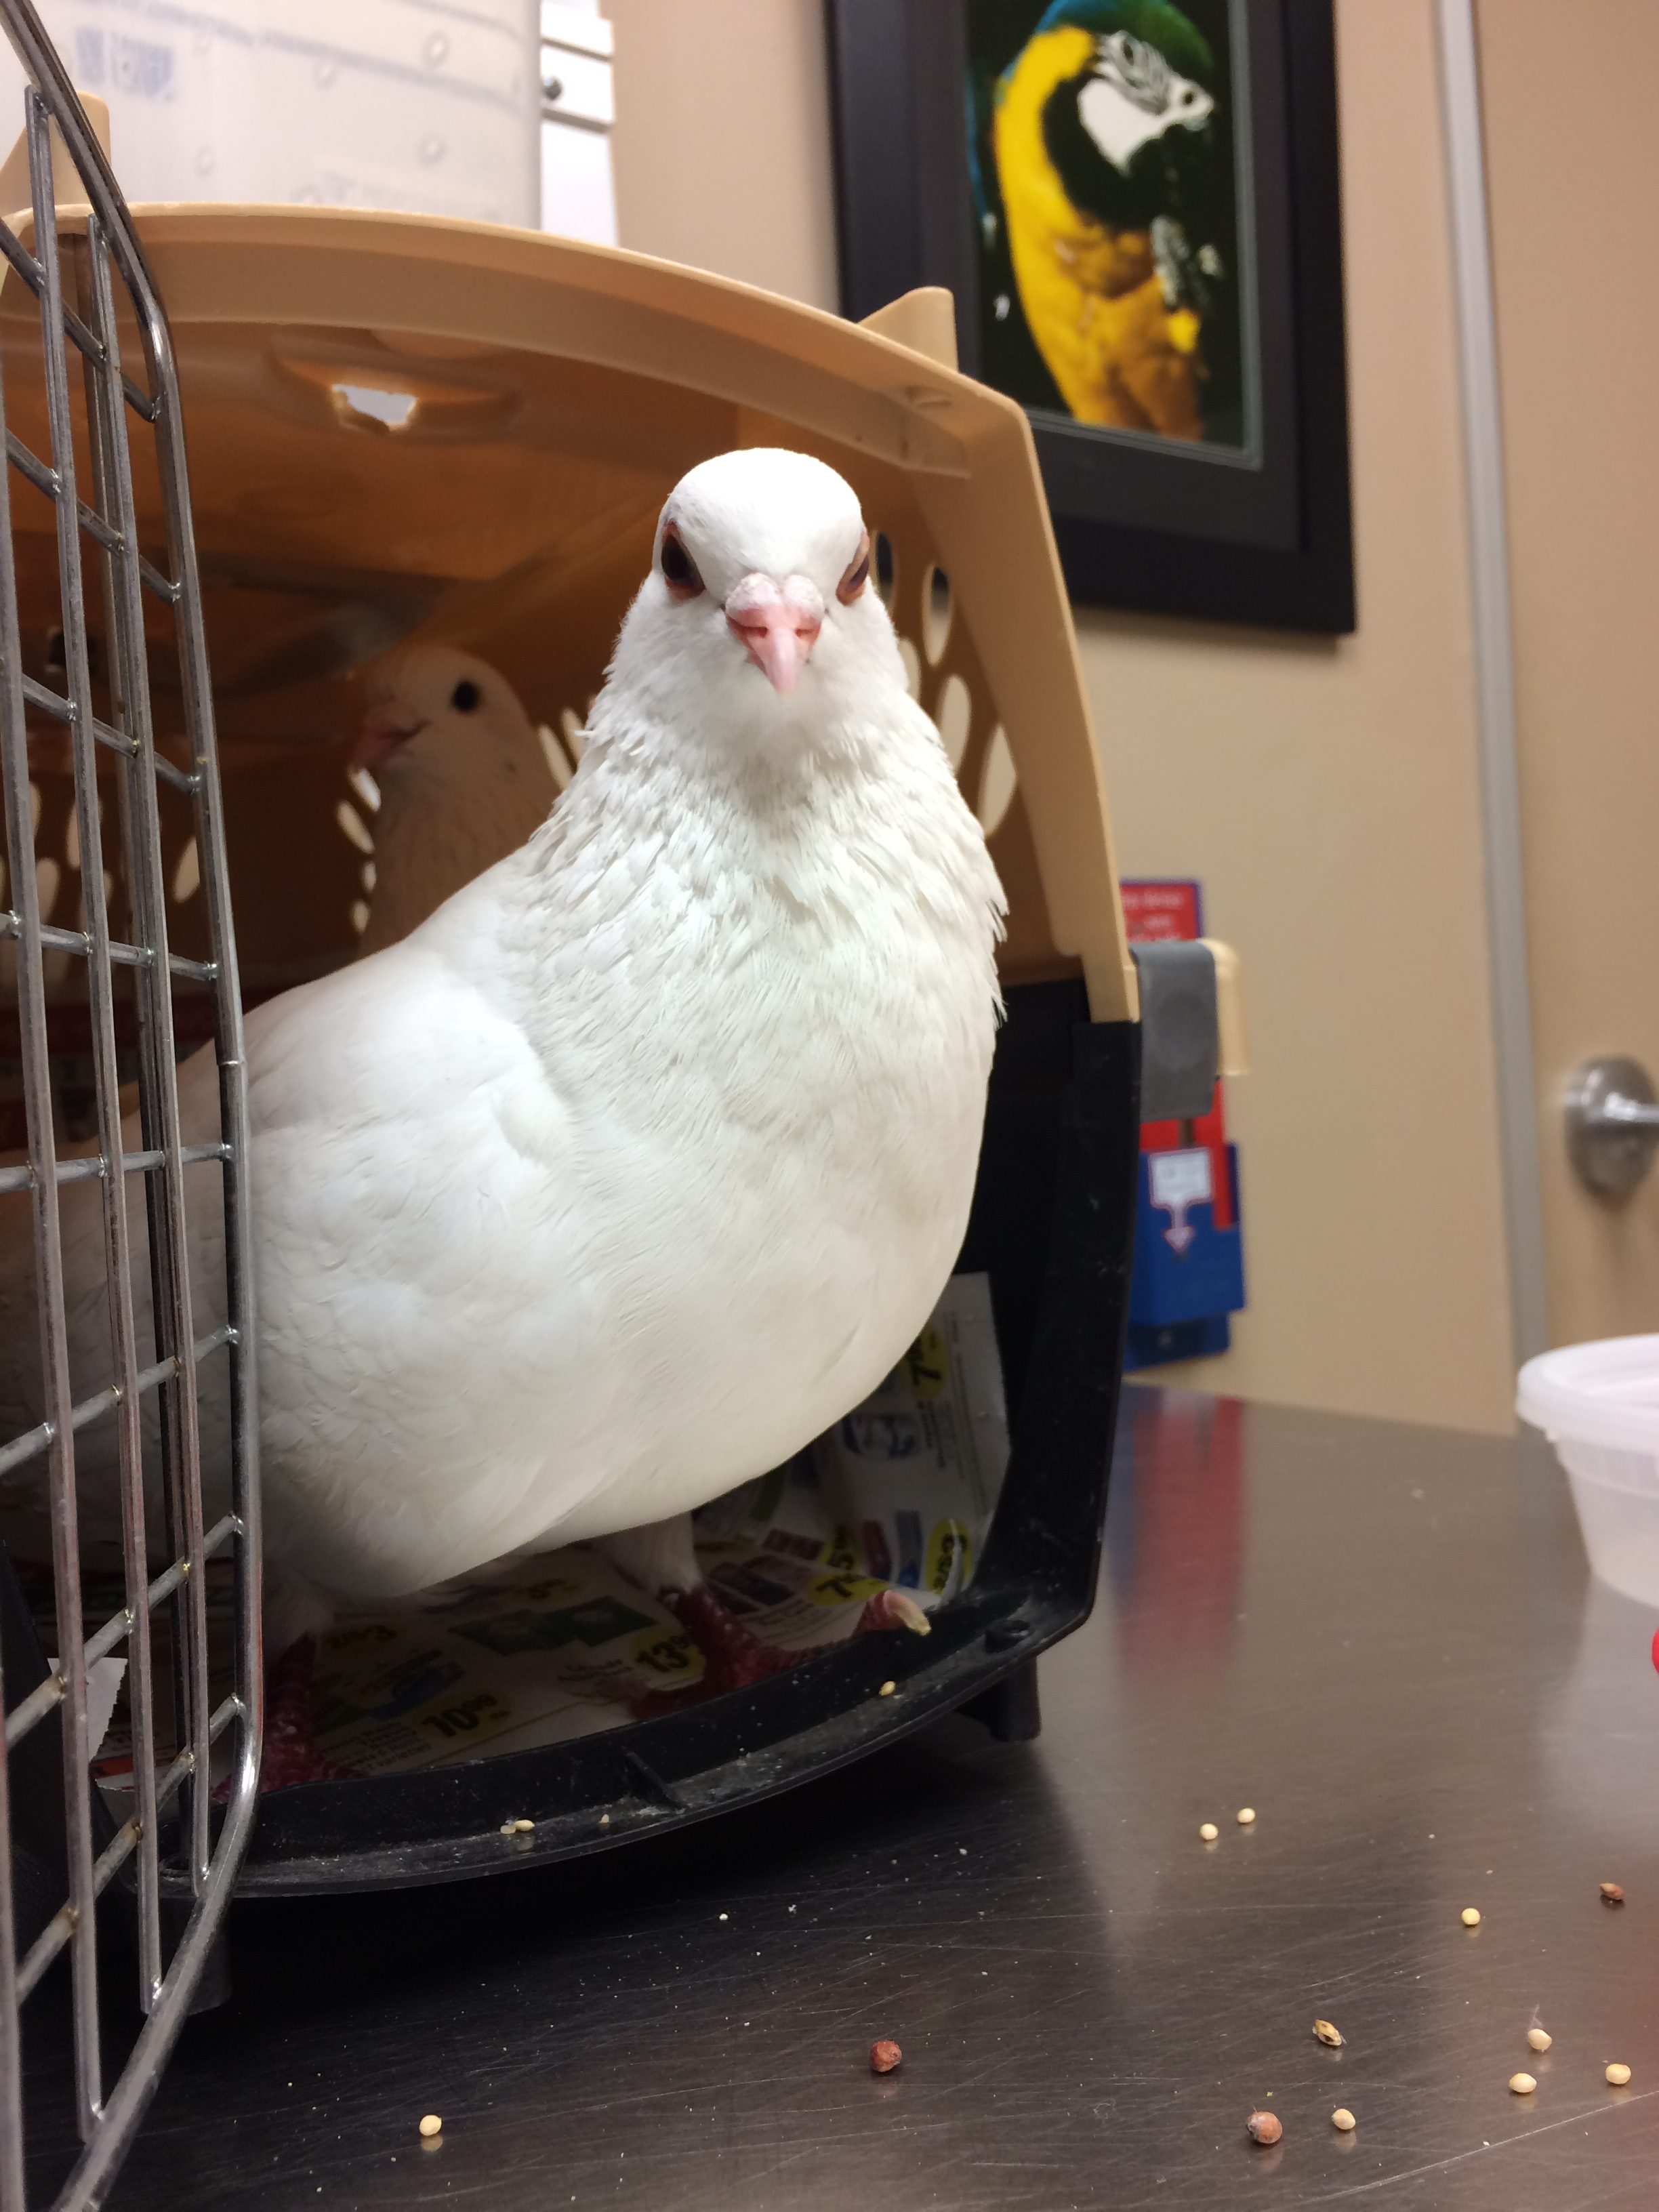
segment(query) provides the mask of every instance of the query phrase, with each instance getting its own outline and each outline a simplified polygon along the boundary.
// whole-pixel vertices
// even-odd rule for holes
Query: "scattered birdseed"
[[[1540,2027],[1534,2027],[1528,2032],[1526,2039],[1532,2051],[1540,2053],[1546,2052],[1552,2047],[1553,2039],[1549,2033]]]
[[[1256,1815],[1255,1809],[1246,1806],[1239,1810],[1236,1816],[1238,1826],[1247,1826],[1254,1824]]]
[[[722,1922],[727,1921],[729,1917],[728,1912],[721,1911],[718,1917],[719,1920]]]
[[[515,1820],[512,1825],[514,1832],[517,1833],[526,1833],[533,1832],[536,1823],[529,1818],[521,1817]]]
[[[1316,2019],[1313,2025],[1313,2033],[1322,2044],[1332,2048],[1343,2046],[1345,2040],[1344,2037],[1333,2023],[1324,2019]]]
[[[1355,2116],[1346,2108],[1337,2108],[1331,2115],[1333,2125],[1340,2132],[1346,2133],[1352,2131],[1357,2124]]]
[[[418,2124],[418,2133],[422,2138],[429,2140],[437,2136],[441,2131],[443,2123],[441,2118],[436,2114],[429,2113],[422,2118]]]
[[[603,1826],[610,1825],[611,1817],[608,1812],[600,1814],[599,1824]]]
[[[1212,1843],[1218,1840],[1219,1831],[1214,1823],[1206,1821],[1201,1825],[1199,1832],[1201,1840],[1206,1843]]]
[[[870,2063],[872,2072],[883,2075],[890,2073],[901,2064],[902,2055],[901,2046],[894,2040],[883,2039],[872,2044],[870,2052]]]
[[[1600,1884],[1600,1894],[1604,1904],[1612,1906],[1620,1905],[1625,1902],[1623,1888],[1617,1882],[1604,1881]]]
[[[1255,2111],[1249,2115],[1246,2122],[1247,2130],[1255,2142],[1260,2147],[1267,2147],[1277,2143],[1282,2136],[1282,2124],[1275,2114],[1264,2111]]]
[[[1607,2065],[1605,2070],[1605,2078],[1611,2086],[1623,2087],[1628,2084],[1632,2077],[1632,2069],[1627,2064],[1614,2063]]]
[[[510,1820],[501,1825],[500,1832],[504,1836],[510,1836],[516,1832],[516,1823]]]
[[[1474,1928],[1480,1924],[1481,1916],[1479,1911],[1473,1907],[1467,1907],[1461,1912],[1462,1923],[1468,1928]]]
[[[1537,2086],[1534,2077],[1524,2072],[1518,2072],[1509,2078],[1508,2087],[1512,2094],[1523,2096],[1533,2094]]]
[[[884,1698],[890,1697],[896,1693],[896,1685],[893,1680],[884,1680],[879,1686],[878,1695]]]

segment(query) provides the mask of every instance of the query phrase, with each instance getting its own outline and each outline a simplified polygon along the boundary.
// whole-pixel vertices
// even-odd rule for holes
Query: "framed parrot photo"
[[[1069,588],[1075,601],[1334,634],[1354,628],[1333,0],[826,0],[835,128],[842,309],[859,318],[920,284],[945,284],[955,296],[961,366],[1028,410]]]

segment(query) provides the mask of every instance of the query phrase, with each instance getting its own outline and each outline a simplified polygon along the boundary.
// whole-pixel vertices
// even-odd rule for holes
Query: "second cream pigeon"
[[[558,790],[541,739],[509,682],[489,663],[451,646],[416,643],[388,655],[365,672],[366,708],[352,756],[352,766],[373,775],[380,799],[374,822],[374,882],[359,957],[400,940],[447,899],[526,842],[548,816]]]

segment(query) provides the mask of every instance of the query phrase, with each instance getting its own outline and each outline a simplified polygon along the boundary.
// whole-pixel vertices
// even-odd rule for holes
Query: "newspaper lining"
[[[894,1585],[928,1608],[949,1600],[970,1581],[1002,1485],[1008,1454],[1006,1409],[986,1276],[953,1277],[919,1339],[872,1395],[792,1461],[710,1503],[695,1516],[698,1561],[723,1603],[763,1641],[786,1650],[810,1650],[850,1637],[869,1598]],[[665,1709],[702,1679],[704,1657],[667,1608],[624,1578],[598,1550],[570,1546],[387,1609],[343,1617],[319,1639],[317,1743],[337,1763],[362,1775],[410,1771],[464,1758],[556,1744]],[[106,1788],[130,1789],[131,1760],[124,1698],[94,1765]],[[222,1577],[210,1577],[210,1613],[228,1626],[230,1591]]]

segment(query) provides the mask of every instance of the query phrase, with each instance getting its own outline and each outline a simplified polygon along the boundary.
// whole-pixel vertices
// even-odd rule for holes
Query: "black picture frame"
[[[1224,0],[1249,100],[1239,102],[1238,204],[1251,225],[1249,432],[1237,449],[1095,428],[1029,409],[1067,585],[1076,602],[1325,634],[1355,629],[1333,0]],[[963,368],[980,374],[980,270],[970,175],[966,0],[826,0],[842,312],[858,319],[919,285],[944,284],[955,295]]]

